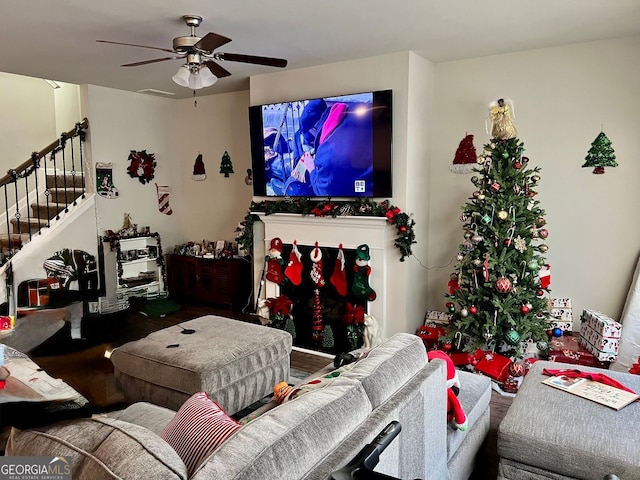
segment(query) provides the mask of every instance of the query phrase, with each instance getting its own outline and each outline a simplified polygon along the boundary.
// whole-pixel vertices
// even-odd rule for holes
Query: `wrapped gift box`
[[[441,325],[449,325],[452,318],[452,314],[445,312],[434,310],[427,310],[424,323],[425,326],[434,327]]]
[[[550,343],[550,347],[548,359],[550,361],[566,363],[603,368],[608,368],[608,363],[597,358],[583,346],[579,342],[578,337],[571,335],[564,335],[564,336],[552,339]]]
[[[439,327],[421,326],[418,330],[417,334],[423,341],[427,350],[431,350],[435,348],[439,340],[440,336],[444,335],[446,332],[445,328]]]
[[[567,309],[571,310],[572,308],[572,303],[570,298],[550,298],[549,301],[549,308],[550,310],[556,308]]]
[[[606,362],[615,361],[617,357],[619,346],[619,338],[608,337],[604,337],[598,332],[594,330],[585,321],[581,327],[579,344],[593,354],[597,360]]]
[[[604,314],[595,310],[585,309],[582,314],[581,319],[582,323],[585,323],[603,337],[610,338],[620,338],[621,334],[622,325]]]

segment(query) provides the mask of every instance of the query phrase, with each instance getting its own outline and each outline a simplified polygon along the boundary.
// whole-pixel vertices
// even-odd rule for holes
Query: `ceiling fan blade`
[[[179,59],[185,58],[181,56],[175,56],[173,57],[167,57],[156,59],[125,64],[121,65],[122,67],[126,67],[139,66],[154,63],[170,60]]]
[[[210,32],[198,41],[194,46],[195,48],[206,51],[210,52],[221,46],[231,42],[231,39],[221,35],[211,32]]]
[[[227,53],[216,53],[214,58],[221,60],[255,64],[277,67],[283,68],[287,66],[287,60],[283,59],[250,55]]]
[[[223,67],[212,61],[206,61],[202,63],[207,67],[208,67],[212,74],[218,78],[222,78],[231,75],[231,73],[225,69]]]
[[[165,49],[165,48],[149,46],[133,44],[120,42],[111,41],[103,40],[96,40],[96,42],[112,44],[137,47],[151,49],[163,51],[171,53],[175,53],[175,51],[170,49]]]

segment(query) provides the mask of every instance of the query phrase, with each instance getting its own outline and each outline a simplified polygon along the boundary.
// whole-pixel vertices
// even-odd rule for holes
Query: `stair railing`
[[[8,259],[21,249],[22,245],[41,232],[43,228],[50,227],[53,219],[59,220],[62,212],[68,212],[70,205],[76,205],[77,199],[85,197],[85,161],[83,145],[85,141],[89,121],[85,118],[70,131],[62,133],[59,138],[40,151],[32,153],[31,157],[16,168],[10,170],[0,180],[0,200],[4,199],[4,216],[0,205],[0,214],[5,225],[5,233],[0,233],[0,242],[2,246],[0,253],[0,265],[5,264]],[[50,169],[46,164],[46,155],[49,155]],[[60,188],[65,192],[62,197],[56,190]],[[57,213],[51,214],[51,207],[56,207]],[[42,216],[42,211],[46,212],[46,217]],[[56,193],[53,198],[52,187]]]

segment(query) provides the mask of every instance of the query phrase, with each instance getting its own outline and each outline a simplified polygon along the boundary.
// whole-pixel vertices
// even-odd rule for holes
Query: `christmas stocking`
[[[104,198],[116,198],[119,194],[118,189],[113,184],[112,163],[96,163],[96,171],[97,193]]]
[[[360,298],[361,298],[371,301],[375,300],[377,293],[370,287],[368,278],[371,273],[371,269],[369,266],[370,255],[369,254],[369,247],[365,244],[356,247],[356,259],[354,267],[354,280],[352,288],[353,294]]]
[[[312,281],[319,287],[324,287],[326,283],[322,271],[323,266],[322,261],[322,253],[316,242],[315,248],[312,251],[310,255],[312,262],[312,267],[310,275]]]
[[[550,285],[551,278],[550,273],[550,265],[546,264],[539,272],[540,284],[541,288],[548,288]]]
[[[159,211],[167,215],[171,215],[173,213],[171,207],[169,203],[169,198],[171,190],[171,187],[167,185],[159,185],[156,183],[157,194],[158,198],[158,207]]]
[[[285,270],[285,274],[294,285],[300,285],[301,281],[301,275],[303,267],[301,260],[301,255],[297,247],[297,244],[294,240],[292,251],[291,250],[289,261]]]
[[[347,296],[347,283],[345,265],[345,260],[344,253],[342,248],[342,244],[340,244],[336,260],[334,269],[330,278],[330,281],[333,285],[338,293],[342,296]]]

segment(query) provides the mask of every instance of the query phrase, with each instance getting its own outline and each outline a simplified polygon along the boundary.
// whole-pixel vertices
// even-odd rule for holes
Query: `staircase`
[[[12,226],[13,235],[20,237],[29,237],[40,232],[42,228],[49,227],[53,219],[60,220],[60,213],[67,212],[70,205],[74,205],[84,194],[83,178],[78,177],[74,174],[56,172],[45,174],[45,189],[38,201],[29,204],[30,211],[28,215],[21,215],[17,218],[12,218],[10,222]]]
[[[0,178],[0,235],[0,270],[5,271],[2,267],[36,235],[43,233],[43,229],[50,227],[54,221],[60,220],[62,214],[68,212],[70,206],[75,205],[78,199],[85,195],[85,163],[83,146],[89,121],[85,118],[82,122],[77,123],[73,129],[64,133],[56,140],[42,150],[32,153],[31,158],[14,169],[10,169],[4,177]]]

